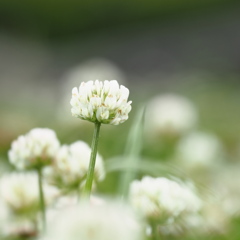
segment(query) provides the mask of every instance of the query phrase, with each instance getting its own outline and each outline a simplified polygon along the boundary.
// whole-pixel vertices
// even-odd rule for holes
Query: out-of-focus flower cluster
[[[154,98],[149,102],[146,111],[146,134],[152,137],[157,138],[162,135],[181,135],[188,131],[189,131],[195,127],[197,123],[198,117],[197,111],[193,104],[188,99],[178,95],[170,94],[164,94],[166,95],[161,95]]]
[[[147,168],[146,173],[155,177],[146,176],[139,180],[134,180],[130,185],[128,202],[124,204],[95,196],[91,196],[90,203],[82,202],[81,187],[84,185],[90,158],[90,147],[84,142],[78,141],[68,145],[60,145],[55,133],[49,129],[35,129],[14,141],[9,152],[9,161],[19,170],[35,170],[42,167],[43,173],[43,190],[45,194],[47,213],[47,231],[43,233],[40,222],[38,181],[36,172],[14,172],[3,175],[0,179],[0,239],[20,239],[49,240],[53,239],[64,240],[124,239],[128,240],[153,239],[183,239],[185,235],[195,233],[194,238],[205,239],[209,234],[216,235],[227,233],[232,218],[239,218],[240,208],[239,200],[240,193],[237,180],[239,175],[239,165],[235,163],[229,168],[223,143],[217,134],[206,131],[201,125],[197,110],[190,100],[182,96],[171,94],[167,94],[154,98],[147,106],[145,118],[145,137],[152,140],[143,146],[145,155],[157,156],[157,161],[151,166],[163,166],[163,171]],[[116,125],[125,121],[131,109],[131,102],[128,101],[129,90],[113,81],[91,81],[87,83],[82,83],[79,89],[75,88],[71,102],[73,116],[93,122],[106,123]],[[102,181],[109,169],[105,170],[101,155],[97,154],[96,165],[94,176],[95,190],[98,186],[97,182]],[[145,174],[140,160],[139,165],[141,170]],[[149,167],[154,162],[149,161]],[[185,181],[179,179],[192,179]]]
[[[70,145],[64,145],[60,148],[55,157],[52,166],[45,169],[45,175],[49,183],[58,186],[62,189],[68,190],[80,188],[84,181],[86,176],[89,164],[91,151],[90,147],[86,143],[82,141],[78,141]],[[97,155],[94,177],[96,181],[100,181],[104,179],[105,174],[102,157],[98,153]]]
[[[11,150],[9,152],[9,160],[16,168],[21,170],[26,169],[34,168],[42,166],[49,165],[52,161],[56,154],[60,146],[60,144],[56,136],[55,132],[50,129],[43,129],[37,128],[30,131],[30,132],[23,136],[18,137],[18,139],[14,141],[11,146]]]
[[[65,145],[61,146],[54,131],[49,129],[44,129],[38,128],[32,130],[25,135],[20,137],[12,143],[9,153],[9,161],[18,169],[22,171],[3,174],[0,180],[0,204],[1,220],[0,236],[5,237],[33,237],[39,235],[39,230],[42,227],[39,220],[40,199],[39,194],[39,181],[37,171],[28,171],[31,170],[37,170],[41,169],[43,172],[43,189],[46,206],[49,207],[53,204],[66,193],[73,191],[75,198],[79,193],[79,189],[84,183],[86,176],[90,159],[91,149],[84,141],[78,141],[70,145]],[[102,157],[97,153],[96,166],[94,176],[95,182],[103,180],[105,176],[105,172]]]
[[[159,225],[159,229],[162,225],[162,230],[166,232],[166,226],[164,229],[163,226],[169,225],[170,227],[182,222],[186,221],[189,217],[195,215],[197,217],[202,207],[202,202],[195,192],[195,189],[181,182],[174,181],[163,177],[159,178],[154,178],[147,176],[140,181],[136,180],[131,183],[129,197],[130,201],[134,208],[146,217],[150,223],[154,222]]]
[[[26,211],[33,212],[37,210],[39,206],[38,180],[37,174],[34,172],[20,172],[18,173],[12,173],[2,176],[0,180],[0,192],[1,196],[4,201],[14,212],[19,213],[23,213]],[[57,194],[57,190],[50,186],[46,184],[44,186],[44,190],[47,194],[46,195],[46,202],[51,202],[52,196]]]
[[[3,175],[0,179],[0,187],[1,207],[4,208],[5,213],[1,225],[1,233],[5,236],[17,236],[26,234],[27,235],[33,235],[37,234],[38,229],[37,222],[39,207],[38,179],[36,172],[14,172],[7,174]],[[45,200],[47,205],[49,205],[59,196],[59,191],[55,188],[45,183],[43,187],[45,194]]]
[[[179,142],[176,148],[176,155],[179,161],[187,168],[191,169],[205,168],[213,166],[217,161],[221,162],[223,158],[223,154],[222,145],[219,139],[213,134],[197,131],[199,132],[192,132],[183,137]]]
[[[72,93],[71,105],[72,107],[72,115],[75,117],[93,122],[97,122],[114,125],[117,125],[124,122],[128,119],[128,115],[131,110],[131,101],[128,102],[129,91],[125,86],[120,86],[116,80],[108,81],[106,80],[103,82],[96,80],[95,82],[91,81],[86,82],[82,82],[79,88],[73,88]]]
[[[209,129],[205,130],[201,124],[201,118],[198,119],[199,114],[195,105],[187,98],[174,94],[163,94],[153,98],[147,105],[145,120],[145,137],[148,139],[146,148],[149,153],[165,161],[170,170],[169,174],[172,174],[170,166],[174,166],[173,172],[182,175],[190,177],[193,182],[200,183],[201,187],[199,193],[202,200],[202,207],[199,215],[192,214],[181,220],[183,227],[187,226],[193,228],[196,234],[227,234],[232,219],[239,216],[239,204],[240,194],[235,180],[239,174],[239,168],[232,156],[232,152],[228,152],[227,147],[219,136],[215,133],[210,132]],[[178,222],[173,222],[167,226],[159,226],[159,230],[164,234],[173,234],[176,229],[180,230]],[[149,204],[149,208],[156,214],[156,201],[153,205]],[[151,191],[152,187],[146,187],[147,191]],[[155,197],[148,197],[152,200]],[[145,198],[142,202],[147,202]],[[141,206],[141,202],[136,202]]]
[[[53,239],[64,240],[68,239],[75,240],[81,239],[92,240],[110,240],[114,239],[119,240],[125,239],[126,240],[139,240],[143,239],[142,224],[140,220],[129,206],[125,204],[112,201],[107,201],[99,205],[82,202],[78,205],[64,209],[56,213],[56,215],[52,217],[52,221],[49,222],[50,227],[47,232],[40,240],[49,240]]]

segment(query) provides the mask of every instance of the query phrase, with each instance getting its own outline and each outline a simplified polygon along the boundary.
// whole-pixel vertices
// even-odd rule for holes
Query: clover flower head
[[[65,188],[78,187],[82,184],[85,179],[88,170],[90,158],[91,150],[87,143],[82,141],[78,141],[68,145],[63,145],[57,153],[52,166],[45,169],[44,173],[49,183]],[[105,174],[102,157],[98,153],[97,155],[94,176],[95,181],[99,181],[104,180]]]
[[[76,206],[65,209],[57,214],[52,220],[51,226],[41,240],[48,240],[53,239],[64,240],[68,239],[75,240],[83,239],[88,240],[110,240],[114,239],[117,240],[141,240],[141,224],[139,220],[135,215],[131,209],[126,205],[113,202],[108,202],[102,205],[93,205],[84,202]]]
[[[10,162],[18,169],[22,170],[25,169],[34,168],[46,165],[50,163],[54,157],[60,145],[55,133],[53,130],[45,128],[35,128],[23,136],[19,136],[16,140],[12,142],[11,148],[8,154]]]
[[[191,188],[184,184],[161,177],[162,178],[153,178],[147,176],[140,181],[136,180],[131,183],[130,190],[130,200],[134,208],[138,210],[146,217],[150,219],[155,219],[167,221],[176,218],[185,214],[197,212],[200,210],[202,204],[201,201]]]
[[[86,81],[86,79],[98,79],[99,81],[103,81],[106,79],[118,79],[118,82],[124,85],[126,82],[126,78],[121,70],[112,62],[106,59],[102,58],[91,58],[77,65],[68,71],[66,73],[62,80],[59,93],[62,99],[59,103],[57,116],[62,123],[64,121],[64,125],[69,124],[72,126],[76,123],[79,127],[79,122],[77,119],[73,118],[69,114],[69,94],[74,86],[79,86],[80,83]],[[82,124],[86,123],[82,121]]]
[[[38,211],[39,202],[38,181],[38,177],[36,172],[13,172],[2,176],[0,180],[0,196],[6,206],[13,212],[17,215],[23,215],[30,212],[34,213],[34,212]],[[48,185],[44,184],[43,189],[45,193],[45,199],[47,203],[51,203],[55,198],[58,194],[58,191],[54,188]]]
[[[72,94],[72,98],[70,102],[72,107],[71,111],[73,116],[81,119],[86,120],[93,122],[98,122],[106,124],[117,125],[124,122],[128,119],[128,115],[131,110],[131,101],[128,102],[129,90],[123,86],[119,86],[118,82],[115,80],[110,81],[106,80],[104,82],[96,80],[94,83],[94,81],[82,82],[79,89],[73,87]]]
[[[173,94],[163,94],[165,95],[160,95],[152,99],[149,103],[146,110],[146,130],[149,135],[170,134],[179,135],[188,131],[195,127],[197,120],[197,112],[195,106],[187,98]]]

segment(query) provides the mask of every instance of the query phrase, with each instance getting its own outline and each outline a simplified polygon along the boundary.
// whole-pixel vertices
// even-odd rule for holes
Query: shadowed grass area
[[[143,20],[169,20],[178,18],[180,19],[190,15],[192,17],[199,13],[212,11],[212,14],[221,9],[234,8],[239,5],[237,0],[205,0],[199,1],[187,0],[177,1],[179,0],[166,1],[168,0],[160,1],[155,0],[149,1],[139,1],[135,0],[131,1],[116,1],[106,0],[100,1],[92,0],[76,1],[78,0],[62,1],[51,0],[33,1],[25,0],[20,2],[16,0],[12,1],[2,0],[0,3],[0,11],[1,27],[11,29],[19,32],[23,31],[35,35],[51,37],[57,37],[69,35],[87,30],[109,27],[125,25]]]

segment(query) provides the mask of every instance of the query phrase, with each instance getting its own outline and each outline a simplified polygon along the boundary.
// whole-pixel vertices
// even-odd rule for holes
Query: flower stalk
[[[46,228],[46,220],[45,205],[45,201],[43,189],[42,182],[42,170],[41,168],[37,168],[38,178],[39,195],[40,205],[40,207],[42,222],[43,229],[45,232]]]
[[[150,239],[153,240],[157,240],[162,239],[160,236],[160,234],[157,223],[155,223],[154,221],[150,223],[151,229],[151,234]]]
[[[89,166],[86,179],[86,182],[84,190],[85,197],[90,198],[90,194],[91,194],[93,180],[94,176],[94,172],[96,160],[98,143],[100,130],[101,123],[99,122],[95,122],[95,126],[94,131],[91,148],[91,153]]]

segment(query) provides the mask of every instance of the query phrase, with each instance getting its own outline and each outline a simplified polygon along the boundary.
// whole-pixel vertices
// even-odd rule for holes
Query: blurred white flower
[[[73,116],[81,119],[86,120],[93,122],[97,122],[114,125],[117,125],[124,122],[128,119],[128,115],[131,110],[131,101],[128,102],[129,90],[123,86],[119,86],[118,82],[115,80],[108,81],[106,80],[103,82],[96,80],[95,82],[91,81],[86,82],[82,82],[79,89],[73,87],[72,94],[71,104],[72,108],[71,111]]]
[[[112,79],[114,78],[119,79],[120,84],[121,83],[125,83],[126,79],[122,71],[115,65],[112,62],[102,58],[94,58],[84,62],[69,72],[66,77],[72,84],[76,84],[80,82],[84,82],[87,79],[100,79],[98,80],[103,81],[106,79]]]
[[[0,180],[0,196],[3,201],[9,209],[17,215],[22,215],[31,213],[34,215],[38,210],[39,202],[38,179],[37,173],[33,172],[28,172],[26,173],[22,172],[16,173],[14,172],[9,174],[3,175]],[[59,192],[53,187],[43,184],[43,190],[45,194],[45,200],[47,204],[51,203],[55,199]]]
[[[35,128],[23,136],[19,136],[17,140],[13,141],[9,153],[8,152],[10,162],[18,169],[23,170],[21,169],[26,169],[38,167],[46,165],[50,163],[55,156],[56,153],[59,148],[60,144],[58,140],[54,131],[50,129],[44,128]]]
[[[160,95],[152,99],[147,106],[146,113],[146,134],[152,137],[156,137],[167,134],[180,135],[193,128],[194,128],[197,122],[197,111],[194,105],[187,98],[173,94],[163,94],[165,95]]]
[[[211,180],[208,184],[221,201],[219,201],[221,204],[222,208],[226,213],[229,217],[239,217],[240,215],[240,192],[239,181],[236,179],[239,179],[240,173],[240,165],[239,163],[235,164],[231,164],[231,165],[228,163],[221,166],[217,167],[214,168],[215,172],[212,172],[211,176]]]
[[[81,203],[80,205],[60,211],[49,225],[50,226],[47,230],[46,235],[41,238],[41,240],[53,240],[51,239],[64,240],[68,239],[75,240],[83,239],[86,240],[113,240],[111,239],[120,240],[138,240],[142,239],[141,225],[137,218],[131,210],[126,206],[122,204],[117,203],[107,202],[106,204],[100,205],[93,205],[85,203]]]
[[[181,139],[177,147],[176,151],[176,155],[177,159],[181,161],[187,168],[192,169],[197,169],[200,167],[206,167],[213,166],[217,162],[221,161],[223,158],[223,150],[222,145],[219,139],[215,135],[207,133],[201,132],[192,132]]]
[[[57,198],[57,200],[49,207],[47,209],[46,213],[47,217],[46,217],[48,222],[54,221],[55,216],[59,216],[59,211],[73,207],[78,206],[79,202],[79,197],[75,194],[69,194],[67,195],[63,195]],[[90,198],[90,204],[96,206],[100,206],[106,204],[106,200],[97,196],[91,195]]]
[[[202,211],[201,217],[198,222],[195,229],[198,234],[209,235],[209,234],[214,235],[225,234],[229,230],[230,222],[231,220],[229,216],[224,210],[220,199],[215,199],[207,200],[205,199]]]
[[[130,193],[129,195],[131,204],[146,217],[149,219],[154,219],[166,223],[170,221],[174,221],[174,219],[180,216],[182,217],[189,214],[196,213],[201,209],[202,203],[199,197],[195,194],[194,189],[187,185],[179,182],[173,181],[163,177],[159,178],[154,178],[146,176],[140,181],[136,180],[131,183],[130,188]]]
[[[88,170],[91,152],[90,147],[84,141],[78,141],[70,145],[63,145],[57,153],[52,166],[48,167],[44,170],[44,174],[49,182],[50,183],[58,186],[64,188],[76,188],[80,187],[85,179]],[[98,154],[97,155],[94,176],[95,181],[100,181],[104,179],[105,175],[105,171],[104,169],[102,157]]]

